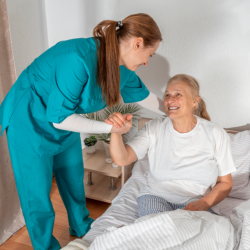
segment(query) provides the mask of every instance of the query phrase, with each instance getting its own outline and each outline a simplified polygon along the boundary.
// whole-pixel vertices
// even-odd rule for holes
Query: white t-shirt
[[[127,143],[135,152],[138,158],[141,159],[148,153],[149,165],[149,172],[147,175],[148,184],[140,190],[139,196],[146,194],[152,194],[163,198],[169,202],[177,204],[186,203],[197,200],[209,193],[216,183],[218,176],[224,176],[236,171],[232,157],[230,146],[230,139],[225,130],[216,124],[196,116],[197,123],[194,129],[187,133],[180,133],[175,130],[170,118],[158,118],[147,122],[143,128]],[[212,210],[218,213],[218,209],[215,205]]]

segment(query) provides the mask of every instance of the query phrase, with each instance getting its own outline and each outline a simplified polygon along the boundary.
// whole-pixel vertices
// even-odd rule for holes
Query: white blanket
[[[208,212],[195,212],[179,210],[153,215],[146,216],[136,220],[135,223],[119,228],[112,227],[108,228],[105,232],[96,238],[90,246],[81,240],[77,240],[70,243],[62,250],[112,250],[131,250],[152,249],[156,250],[169,249],[188,249],[193,250],[197,249],[220,250],[227,250],[234,249],[241,250],[250,249],[250,200],[234,208],[233,212],[229,219],[222,216],[214,215]]]

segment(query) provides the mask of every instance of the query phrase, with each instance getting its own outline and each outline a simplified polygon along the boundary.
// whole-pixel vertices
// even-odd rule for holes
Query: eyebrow
[[[182,92],[182,90],[177,89],[173,91],[178,91]],[[165,93],[170,91],[166,90]]]

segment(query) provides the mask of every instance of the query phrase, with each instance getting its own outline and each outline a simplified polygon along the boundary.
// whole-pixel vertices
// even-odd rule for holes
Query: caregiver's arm
[[[161,115],[166,115],[164,104],[163,100],[161,99],[157,96],[151,92],[150,92],[149,96],[143,100],[137,103],[144,108],[145,108]]]
[[[219,176],[217,179],[216,185],[214,187],[207,195],[200,199],[200,200],[189,203],[184,209],[184,210],[197,211],[205,211],[221,202],[223,200],[228,196],[232,188],[233,184],[231,174],[229,174],[225,176]]]
[[[53,126],[58,129],[70,131],[74,132],[85,133],[110,133],[111,130],[113,126],[104,122],[97,121],[86,118],[83,117],[77,114],[71,114],[73,115],[68,116],[65,120],[58,124],[57,123],[53,123]]]

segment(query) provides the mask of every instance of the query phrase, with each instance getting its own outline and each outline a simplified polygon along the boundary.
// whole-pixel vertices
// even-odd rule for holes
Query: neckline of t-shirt
[[[181,133],[175,130],[173,126],[172,120],[170,118],[170,128],[171,132],[175,134],[180,137],[187,137],[193,135],[197,130],[199,126],[200,122],[200,120],[198,116],[194,115],[197,119],[197,122],[194,128],[190,131],[186,133]]]

